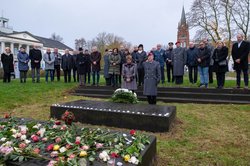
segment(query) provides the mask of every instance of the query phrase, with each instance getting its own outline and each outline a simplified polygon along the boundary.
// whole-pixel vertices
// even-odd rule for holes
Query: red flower
[[[54,144],[51,144],[47,146],[46,150],[48,151],[52,151],[54,146]]]
[[[34,142],[38,142],[39,141],[39,137],[35,135],[32,135],[31,138]]]
[[[59,137],[57,137],[55,140],[56,143],[59,143],[63,140]]]
[[[130,133],[131,135],[135,135],[136,134],[136,130],[130,130]]]
[[[113,152],[112,154],[111,152],[111,157],[114,158],[118,158],[120,156],[118,154]]]
[[[79,141],[75,141],[75,143],[76,145],[80,145],[81,142]]]
[[[20,149],[24,149],[26,146],[26,144],[24,143],[20,143],[19,146]]]
[[[6,113],[4,116],[5,119],[11,118],[11,114]]]
[[[61,122],[59,121],[55,121],[56,126],[57,125],[61,125]]]

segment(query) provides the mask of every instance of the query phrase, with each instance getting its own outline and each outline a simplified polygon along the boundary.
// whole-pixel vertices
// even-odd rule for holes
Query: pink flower
[[[89,148],[89,146],[85,145],[80,148],[83,150],[88,150]]]
[[[52,125],[54,126],[51,128],[55,129],[59,126],[55,125]]]
[[[62,141],[60,137],[57,137],[55,140],[56,143],[60,143]]]
[[[17,133],[16,137],[19,138],[23,135],[21,133]]]
[[[46,137],[45,137],[41,139],[43,140],[41,141],[45,142],[49,139]]]
[[[76,141],[80,141],[81,139],[82,138],[78,136],[77,138],[76,136]]]
[[[101,143],[96,143],[96,148],[98,149],[103,147],[103,144]]]
[[[27,145],[24,143],[20,143],[19,146],[20,149],[24,149]]]
[[[46,151],[52,151],[54,146],[54,144],[51,144],[47,146]]]
[[[56,161],[52,161],[52,159],[47,166],[54,166],[57,162]]]
[[[64,131],[65,129],[66,131],[67,127],[68,126],[64,125],[63,126],[62,125],[60,129]]]
[[[58,157],[58,152],[56,151],[52,151],[54,152],[51,152],[50,156],[53,158]]]
[[[66,147],[66,149],[71,149],[73,147],[69,144],[67,144]]]
[[[25,130],[21,130],[21,134],[24,135],[28,132]]]
[[[76,155],[72,154],[68,157],[71,159],[75,158],[75,156]]]
[[[40,149],[39,148],[35,148],[33,151],[33,153],[38,154],[40,153]]]

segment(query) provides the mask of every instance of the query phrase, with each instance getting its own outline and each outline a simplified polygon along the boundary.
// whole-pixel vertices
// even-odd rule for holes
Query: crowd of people
[[[178,40],[175,44],[176,49],[173,42],[168,42],[168,49],[164,50],[160,44],[147,53],[142,44],[134,47],[133,52],[123,46],[119,48],[106,49],[103,57],[94,45],[91,51],[81,49],[73,51],[73,55],[70,54],[70,50],[66,49],[62,56],[56,47],[53,52],[48,48],[44,55],[35,44],[28,54],[22,46],[17,56],[18,62],[18,68],[20,72],[20,82],[25,84],[27,77],[27,72],[29,69],[29,61],[31,64],[32,82],[40,83],[40,75],[41,61],[45,61],[45,79],[48,84],[49,78],[53,82],[56,74],[57,81],[60,81],[60,74],[63,69],[65,83],[71,82],[71,73],[73,73],[74,82],[78,82],[81,87],[90,84],[98,86],[100,81],[101,59],[104,59],[103,74],[107,86],[120,87],[136,91],[137,87],[144,86],[144,94],[148,96],[148,100],[150,104],[156,104],[157,84],[162,83],[164,85],[167,79],[167,83],[183,84],[184,68],[185,64],[188,68],[189,78],[190,83],[196,84],[198,80],[198,72],[200,76],[200,82],[199,87],[203,87],[207,88],[209,84],[213,82],[213,72],[216,72],[217,88],[223,88],[225,83],[225,74],[228,70],[228,58],[229,50],[222,41],[218,41],[215,48],[205,40],[201,41],[197,46],[192,42],[189,43],[189,48],[183,48]],[[243,71],[244,79],[244,88],[248,89],[249,76],[248,71],[248,56],[250,48],[249,43],[243,40],[243,35],[239,34],[237,37],[237,42],[233,45],[231,53],[234,63],[234,67],[237,77],[236,88],[240,88],[241,74]],[[1,54],[1,59],[4,71],[3,82],[10,82],[11,72],[14,72],[13,63],[13,55],[7,46],[5,52]],[[167,78],[165,79],[165,70]]]

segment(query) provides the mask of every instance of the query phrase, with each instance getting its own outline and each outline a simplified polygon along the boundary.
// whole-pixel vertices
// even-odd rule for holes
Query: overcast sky
[[[113,33],[124,38],[127,41],[131,42],[133,45],[143,43],[146,49],[150,49],[158,43],[165,44],[171,41],[177,41],[177,27],[181,17],[182,6],[184,5],[186,12],[188,12],[193,0],[66,0],[27,0],[23,1],[19,0],[0,0],[0,9],[3,13],[4,17],[10,18],[9,26],[12,26],[15,31],[27,31],[38,36],[46,37],[50,37],[53,32],[63,37],[63,42],[74,49],[74,39],[83,37],[87,40],[94,38],[98,33],[103,32]],[[195,33],[190,31],[191,39]]]

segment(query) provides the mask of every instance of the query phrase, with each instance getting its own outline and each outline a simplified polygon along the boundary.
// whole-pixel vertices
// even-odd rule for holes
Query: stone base
[[[55,104],[51,106],[51,118],[61,119],[62,114],[67,110],[72,111],[76,117],[76,121],[96,125],[103,125],[122,128],[136,129],[154,132],[162,132],[169,131],[172,124],[175,118],[176,114],[176,106],[160,106],[156,105],[134,104],[126,104],[109,102],[101,101],[94,101],[81,100],[77,101],[61,104]]]

